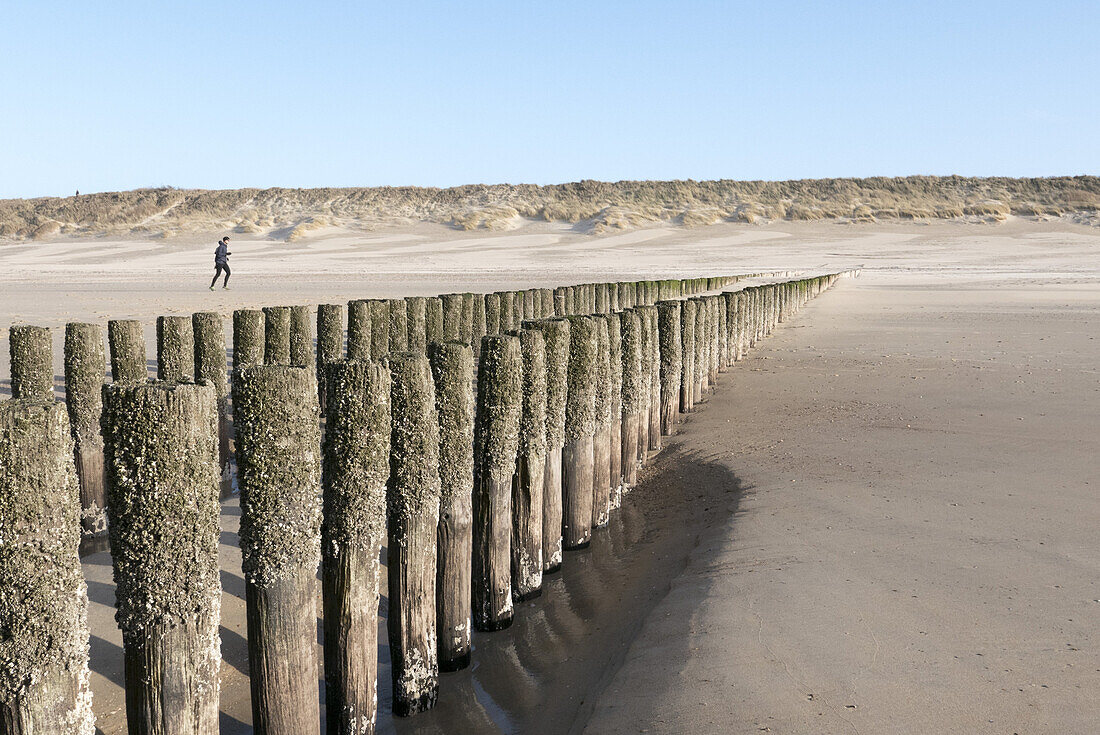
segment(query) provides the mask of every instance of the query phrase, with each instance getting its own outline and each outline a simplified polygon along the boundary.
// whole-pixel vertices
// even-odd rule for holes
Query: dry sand
[[[234,291],[208,293],[212,243],[85,242],[27,243],[0,247],[0,352],[6,353],[6,324],[27,321],[57,327],[58,371],[64,322],[140,316],[149,324],[149,355],[155,315],[281,303],[339,302],[354,297],[445,292],[661,275],[865,265],[862,279],[841,281],[722,378],[718,392],[682,427],[610,529],[585,553],[572,555],[541,599],[524,605],[512,630],[477,638],[474,668],[445,678],[437,712],[395,723],[382,711],[384,731],[621,732],[1090,732],[1100,719],[1100,657],[1090,637],[1100,615],[1100,553],[1094,539],[1100,508],[1092,490],[1099,449],[1100,232],[1084,227],[1011,221],[1000,225],[721,225],[695,230],[660,228],[595,239],[549,224],[498,235],[467,235],[427,226],[370,238],[341,234],[295,245],[233,241]],[[232,499],[223,508],[223,731],[249,732],[242,585],[235,533],[238,508]],[[114,626],[109,559],[103,552],[84,559],[90,586],[95,705],[104,733],[122,732],[119,634]]]

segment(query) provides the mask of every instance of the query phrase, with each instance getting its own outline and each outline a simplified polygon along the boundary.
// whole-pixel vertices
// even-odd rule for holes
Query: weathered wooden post
[[[393,685],[393,713],[399,716],[408,716],[434,707],[438,692],[438,668],[436,613],[436,553],[440,500],[439,429],[430,366],[427,357],[410,353],[395,353],[390,356],[392,420],[390,474],[387,497],[389,531],[388,560],[389,636]]]
[[[622,341],[622,405],[621,428],[621,469],[623,476],[623,492],[629,491],[636,484],[638,460],[638,446],[644,394],[648,393],[648,383],[644,383],[642,376],[642,337],[641,320],[636,310],[630,309],[621,313]]]
[[[461,329],[462,341],[467,344],[471,344],[475,353],[479,353],[480,345],[474,345],[474,317],[473,319],[475,295],[468,292],[462,294],[462,316]]]
[[[66,390],[66,402],[74,447],[75,467],[79,483],[81,512],[80,520],[84,535],[93,536],[106,530],[104,461],[100,419],[102,411],[102,388],[105,379],[106,363],[102,329],[98,324],[68,323],[66,327],[64,351]]]
[[[590,543],[592,527],[595,413],[598,337],[592,320],[588,316],[577,315],[570,317],[570,349],[567,388],[565,438],[562,461],[563,491],[563,533],[564,549],[569,550],[584,548]]]
[[[144,336],[141,323],[136,320],[110,320],[108,324],[108,340],[113,382],[144,382],[148,377],[148,369]]]
[[[426,337],[425,340],[426,344],[443,341],[443,303],[441,298],[437,297],[429,297],[426,301],[425,328]]]
[[[9,344],[12,399],[53,399],[53,371],[52,338],[49,328],[26,325],[16,325],[9,328]]]
[[[439,427],[439,455],[440,503],[437,536],[436,601],[436,622],[439,667],[441,671],[455,671],[469,666],[472,634],[471,617],[472,542],[473,522],[472,497],[473,485],[473,426],[474,422],[473,361],[471,346],[456,342],[435,343],[429,345],[429,356],[435,387],[435,404]]]
[[[157,339],[158,379],[168,382],[190,382],[195,374],[195,351],[192,318],[180,316],[160,316],[156,322]]]
[[[500,324],[500,298],[498,293],[488,293],[483,295],[484,308],[486,325],[486,335],[493,335],[501,333]]]
[[[518,324],[515,313],[515,302],[514,293],[510,291],[495,292],[499,303],[499,319],[500,333],[503,334],[515,330]]]
[[[327,361],[324,365],[328,412],[323,451],[322,585],[324,630],[324,661],[327,733],[374,733],[377,707],[378,621],[380,570],[379,555],[386,536],[386,484],[389,478],[390,414],[390,379],[388,369],[380,364],[357,361]]]
[[[450,342],[462,342],[463,333],[462,324],[465,303],[464,295],[459,293],[441,295],[443,316],[443,340]]]
[[[615,311],[606,316],[609,341],[609,359],[608,363],[609,375],[610,410],[608,420],[610,424],[609,439],[609,507],[613,510],[621,506],[622,479],[622,348],[621,315]]]
[[[552,318],[555,314],[555,301],[553,288],[541,288],[538,289],[540,297],[540,319]]]
[[[192,315],[192,326],[194,338],[195,381],[207,382],[213,386],[215,391],[218,432],[218,466],[223,488],[228,491],[231,480],[230,469],[230,443],[228,365],[226,342],[222,316],[216,312],[199,312]]]
[[[640,333],[640,364],[639,409],[637,452],[637,461],[639,468],[647,463],[649,449],[650,415],[652,408],[653,362],[653,348],[656,343],[646,305],[639,305],[633,309],[638,314]]]
[[[234,372],[232,395],[234,404],[238,476],[241,493],[240,543],[245,580],[246,609],[253,722],[258,733],[315,733],[319,732],[318,663],[316,652],[318,582],[316,577],[320,552],[320,433],[316,383],[313,369],[278,365],[241,368]]]
[[[316,358],[314,352],[314,340],[312,319],[310,307],[306,305],[297,305],[290,308],[289,345],[289,364],[298,367],[309,367],[316,370]]]
[[[513,618],[510,551],[512,516],[511,501],[512,479],[516,465],[522,404],[523,370],[520,340],[509,334],[483,337],[478,373],[478,389],[474,441],[473,548],[473,607],[475,628],[484,631],[500,630],[509,626]]]
[[[708,356],[709,360],[708,384],[713,387],[717,383],[720,363],[721,344],[720,337],[719,299],[713,295],[707,297]]]
[[[572,316],[577,314],[577,304],[576,287],[572,286],[566,286],[564,290],[565,306],[565,312],[567,316]]]
[[[543,570],[543,490],[545,482],[547,419],[547,372],[545,339],[541,330],[526,325],[520,334],[523,377],[521,416],[519,431],[518,458],[512,485],[512,520],[511,555],[512,595],[517,602],[532,599],[541,594]]]
[[[565,422],[570,344],[570,324],[568,319],[561,317],[525,323],[525,327],[537,328],[542,332],[544,339],[547,380],[546,435],[546,452],[542,498],[543,502],[542,558],[544,575],[559,571],[562,561],[562,502],[563,498],[562,457],[565,438]]]
[[[708,378],[709,372],[708,338],[709,331],[707,324],[707,307],[705,297],[696,296],[693,300],[695,304],[695,317],[694,342],[695,346],[693,400],[695,404],[701,402],[709,386]]]
[[[405,297],[407,325],[407,347],[408,351],[426,354],[427,346],[426,338],[427,334],[426,325],[427,298],[423,297]]]
[[[349,361],[369,362],[372,358],[372,338],[373,333],[371,307],[371,303],[366,300],[348,301],[348,316],[346,356]]]
[[[681,413],[688,413],[693,409],[694,397],[695,372],[694,367],[696,350],[695,343],[696,303],[694,299],[689,298],[680,302],[681,320],[681,341],[682,351],[679,404]]]
[[[240,309],[233,312],[233,365],[234,369],[259,365],[263,364],[265,344],[265,318],[262,311],[256,310]]]
[[[658,302],[660,365],[660,434],[671,435],[677,421],[680,402],[683,347],[681,339],[681,323],[680,302],[671,300]]]
[[[648,451],[657,452],[662,448],[661,433],[661,361],[659,319],[659,311],[655,305],[647,305],[643,313],[649,322],[651,339],[649,356],[650,366],[650,391],[648,441]],[[655,281],[652,289],[656,291]]]
[[[610,516],[611,502],[611,420],[612,416],[610,342],[607,320],[603,314],[597,314],[592,319],[597,339],[597,348],[595,356],[596,379],[593,445],[593,493],[591,522],[593,528],[601,528],[607,525]]]
[[[389,342],[390,334],[390,311],[388,301],[383,299],[371,299],[367,301],[370,311],[371,339],[371,360],[376,362],[384,359],[391,351]]]
[[[103,425],[107,474],[109,531],[115,583],[116,617],[123,638],[126,715],[130,733],[190,733],[214,735],[219,731],[220,650],[219,623],[221,590],[218,557],[219,535],[219,470],[217,462],[217,395],[213,385],[158,381],[154,383],[113,383],[103,390]]]
[[[564,287],[558,287],[553,290],[553,298],[554,316],[559,317],[563,317],[567,316],[566,307],[566,291]]]
[[[407,306],[404,299],[387,299],[389,335],[389,352],[395,352],[408,351],[408,329]]]
[[[474,294],[468,294],[468,305],[472,313],[471,345],[474,349],[475,356],[479,356],[480,352],[481,337],[487,335],[485,304],[482,294]]]
[[[290,365],[290,307],[279,306],[277,307],[262,307],[265,319],[264,365]]]
[[[716,364],[716,374],[725,371],[729,364],[729,338],[728,311],[726,293],[714,296],[715,303],[718,349]]]
[[[326,413],[327,390],[325,365],[342,359],[344,347],[344,306],[339,304],[319,304],[317,311],[316,323],[317,329],[316,371],[318,379],[319,401],[320,408],[322,415]]]
[[[73,459],[73,443],[64,405],[51,400],[17,399],[0,402],[0,526],[0,621],[0,731],[7,735],[65,734],[91,735],[95,732],[88,666],[87,592],[78,556],[80,540],[80,503]]]

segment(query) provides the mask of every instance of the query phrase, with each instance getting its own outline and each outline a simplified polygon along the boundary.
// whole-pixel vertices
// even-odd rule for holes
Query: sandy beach
[[[208,292],[214,240],[64,240],[0,246],[0,351],[7,352],[7,325],[30,322],[54,328],[57,374],[65,322],[143,318],[153,359],[155,316],[248,307],[636,278],[864,266],[862,278],[842,281],[785,324],[722,377],[714,394],[681,425],[609,528],[586,551],[570,555],[542,598],[520,606],[511,630],[476,637],[473,668],[442,677],[440,704],[434,712],[397,722],[388,714],[388,653],[383,649],[381,730],[389,732],[794,733],[1087,733],[1100,721],[1100,652],[1093,638],[1100,612],[1100,554],[1094,541],[1100,505],[1094,491],[1100,444],[1100,232],[1090,227],[1012,219],[997,225],[934,223],[845,225],[825,222],[654,228],[596,237],[544,222],[497,234],[465,233],[427,224],[364,235],[333,230],[293,244],[234,236],[232,290]],[[236,498],[223,504],[222,732],[251,733]],[[110,558],[99,552],[83,560],[90,588],[94,703],[103,734],[123,732],[120,637],[114,622]],[[7,393],[7,360],[0,360],[0,389]]]

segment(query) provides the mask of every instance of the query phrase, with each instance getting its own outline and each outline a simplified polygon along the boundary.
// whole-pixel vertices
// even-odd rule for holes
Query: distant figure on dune
[[[222,238],[219,242],[215,252],[215,266],[216,270],[209,288],[212,292],[219,276],[224,271],[223,289],[227,289],[229,280],[231,273],[228,263],[228,258],[231,253],[227,250],[229,239],[227,236]]]

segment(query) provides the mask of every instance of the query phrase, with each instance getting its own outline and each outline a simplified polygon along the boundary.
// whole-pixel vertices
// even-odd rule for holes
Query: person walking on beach
[[[223,289],[227,289],[229,280],[231,273],[228,263],[228,258],[231,253],[227,250],[229,239],[227,236],[222,238],[219,242],[215,252],[215,266],[216,270],[212,281],[209,288],[213,292],[218,278],[224,271]]]

